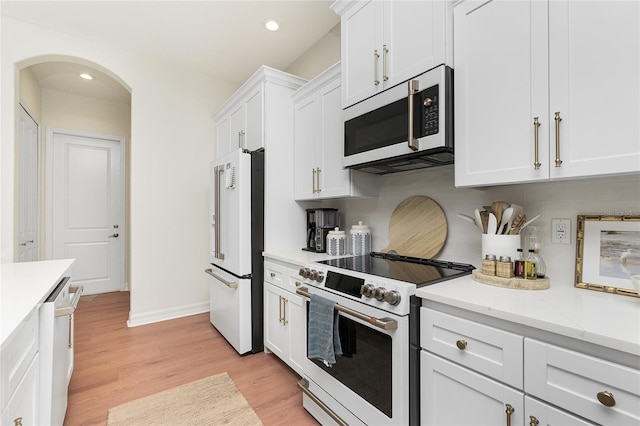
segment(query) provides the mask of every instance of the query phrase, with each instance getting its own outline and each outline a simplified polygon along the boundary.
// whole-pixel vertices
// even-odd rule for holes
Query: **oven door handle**
[[[377,318],[366,315],[336,303],[335,310],[364,321],[376,327],[380,328],[384,330],[393,330],[397,329],[398,325],[396,320],[389,318]],[[302,287],[295,290],[297,294],[310,299],[311,295],[306,287]]]

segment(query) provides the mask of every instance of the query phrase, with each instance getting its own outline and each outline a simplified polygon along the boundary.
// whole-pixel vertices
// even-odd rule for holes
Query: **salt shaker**
[[[326,243],[326,248],[327,254],[332,256],[345,255],[346,251],[346,236],[345,231],[340,230],[337,226],[335,229],[331,231],[327,234]]]
[[[363,221],[359,221],[357,225],[352,225],[350,232],[350,246],[351,254],[359,256],[362,255],[368,255],[371,250],[371,232],[369,226],[363,225]]]

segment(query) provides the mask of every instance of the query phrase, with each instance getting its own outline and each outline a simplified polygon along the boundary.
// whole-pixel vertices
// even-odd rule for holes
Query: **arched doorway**
[[[116,290],[127,290],[129,281],[129,210],[129,161],[131,126],[131,95],[129,87],[110,71],[99,65],[79,58],[57,56],[33,58],[19,64],[18,92],[21,106],[26,108],[39,121],[37,160],[38,221],[40,228],[38,235],[40,240],[39,259],[51,259],[65,257],[76,257],[73,273],[75,280],[95,283],[105,275],[118,271]],[[101,241],[96,240],[95,235],[82,243],[75,241],[61,241],[62,234],[54,232],[55,227],[53,209],[59,209],[62,204],[51,199],[55,191],[53,168],[54,160],[57,166],[71,167],[61,177],[79,182],[66,189],[75,191],[71,197],[63,194],[59,199],[74,198],[73,212],[81,212],[86,206],[85,217],[76,222],[76,228],[109,227],[110,235],[120,237]],[[103,149],[106,138],[121,151],[120,162],[115,168],[121,171],[121,212],[118,220],[108,219],[109,225],[97,224],[99,203],[111,203],[95,196],[97,191],[88,184],[100,185],[106,182],[99,173],[101,168],[103,173],[109,174],[114,168],[104,162],[113,160],[113,151]],[[16,163],[17,171],[16,198],[22,197],[20,168],[25,156],[18,152]],[[122,265],[113,269],[113,251],[107,247],[119,247],[120,253],[115,256]],[[17,212],[16,229],[20,229],[25,213]],[[113,287],[95,286],[94,294]],[[101,261],[95,259],[100,253],[111,258]],[[90,74],[92,80],[83,79],[79,74]],[[111,271],[106,271],[101,265],[111,264]],[[67,143],[64,147],[54,148],[58,143]],[[60,135],[64,135],[67,142],[60,142]],[[75,139],[69,144],[69,134]],[[16,199],[17,206],[25,204]],[[91,167],[87,165],[97,160]]]

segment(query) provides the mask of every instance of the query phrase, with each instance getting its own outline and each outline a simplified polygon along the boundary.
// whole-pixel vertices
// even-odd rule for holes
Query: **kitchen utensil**
[[[489,213],[488,226],[487,230],[487,234],[496,234],[497,232],[498,223],[495,214],[491,213]]]
[[[538,215],[527,221],[521,226],[519,231],[521,232],[522,230],[533,222],[541,216],[539,215]]]
[[[513,217],[513,207],[509,207],[504,210],[498,232],[500,234],[505,234],[508,229]]]
[[[472,217],[464,214],[458,213],[457,216],[462,219],[466,221],[475,225],[477,225],[475,219]]]
[[[484,210],[480,212],[481,221],[483,232],[484,234],[488,233],[488,228],[489,216],[490,212]]]
[[[502,215],[503,211],[503,207],[501,202],[492,202],[491,208],[491,212],[494,216],[496,220],[496,224],[495,229],[492,229],[490,233],[496,234],[498,230],[498,226],[501,222]]]
[[[401,202],[392,213],[389,224],[389,245],[381,252],[388,252],[392,250],[402,255],[423,258],[431,258],[440,252],[446,240],[447,232],[447,223],[445,214],[439,205],[430,198],[423,196],[412,196]]]
[[[523,225],[526,220],[526,215],[522,213],[519,213],[515,219],[513,221],[511,226],[508,231],[508,234],[511,235],[518,234],[520,230],[521,225]]]
[[[479,209],[475,209],[474,213],[476,226],[477,225],[480,229],[483,234],[485,231],[483,228],[483,227],[482,221]]]

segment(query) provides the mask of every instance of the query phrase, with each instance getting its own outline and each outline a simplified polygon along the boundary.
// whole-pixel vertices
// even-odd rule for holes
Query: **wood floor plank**
[[[208,313],[142,326],[130,328],[126,324],[129,313],[129,292],[116,292],[81,298],[75,316],[75,367],[69,389],[69,399],[65,425],[106,425],[108,409],[129,401],[226,371],[265,425],[292,425],[309,426],[318,424],[302,406],[302,397],[297,385],[298,375],[273,354],[262,353],[239,356],[210,323]]]

